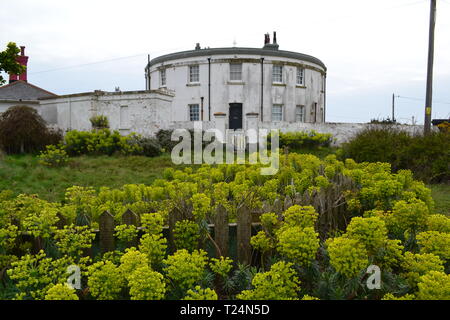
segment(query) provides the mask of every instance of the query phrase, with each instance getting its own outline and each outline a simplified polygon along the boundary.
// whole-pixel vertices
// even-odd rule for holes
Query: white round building
[[[285,132],[312,129],[319,123],[325,122],[326,104],[326,67],[319,59],[305,54],[279,50],[275,37],[272,43],[266,33],[264,48],[245,48],[233,47],[229,48],[201,49],[199,45],[193,50],[164,55],[149,61],[145,69],[146,75],[146,90],[138,91],[122,91],[118,89],[114,92],[96,91],[44,98],[39,101],[41,111],[51,115],[52,123],[64,130],[88,130],[92,128],[90,117],[103,115],[108,118],[111,129],[118,130],[123,134],[134,132],[150,136],[162,129],[168,130],[181,128],[190,129],[200,122],[204,129],[236,130],[243,129],[280,129]]]
[[[150,61],[146,68],[146,90],[166,90],[173,94],[171,113],[171,122],[195,121],[214,121],[217,116],[225,117],[227,129],[247,129],[250,118],[257,119],[258,123],[274,127],[289,123],[299,122],[316,123],[325,122],[326,102],[326,67],[323,62],[312,56],[294,52],[279,50],[275,32],[272,44],[268,34],[265,35],[265,43],[263,48],[240,48],[240,47],[201,49],[198,43],[195,50],[174,53],[158,57]]]

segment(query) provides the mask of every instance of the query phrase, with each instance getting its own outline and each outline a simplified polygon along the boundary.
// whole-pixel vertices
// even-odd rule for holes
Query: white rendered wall
[[[283,104],[284,121],[295,122],[295,106],[304,104],[306,111],[305,122],[314,122],[315,118],[312,109],[315,102],[318,107],[317,122],[323,122],[324,94],[322,86],[324,73],[323,69],[319,66],[308,62],[295,59],[265,56],[264,65],[264,81],[263,112],[264,122],[271,122],[272,104]],[[243,103],[243,123],[246,124],[246,113],[260,113],[261,103],[261,65],[259,60],[262,56],[246,55],[215,55],[211,57],[211,121],[215,112],[222,112],[228,116],[230,103]],[[208,120],[208,56],[172,60],[154,65],[150,68],[151,82],[151,89],[161,89],[159,68],[163,67],[166,71],[166,88],[175,94],[172,107],[172,120],[177,121],[189,121],[188,104],[201,104],[201,97],[203,97],[204,111],[204,120]],[[253,60],[257,58],[258,62],[242,62],[242,81],[233,82],[229,80],[229,59]],[[272,85],[272,67],[274,62],[283,64],[283,86]],[[199,64],[200,79],[199,84],[189,84],[188,80],[189,72],[189,65]],[[304,88],[296,86],[296,77],[297,67],[291,64],[301,64],[306,66]]]
[[[90,118],[99,115],[107,116],[111,130],[118,130],[123,134],[127,134],[133,132],[149,136],[153,135],[162,128],[169,127],[170,121],[170,110],[172,97],[168,94],[150,93],[126,93],[120,94],[114,93],[74,95],[52,99],[41,100],[41,106],[50,109],[56,110],[58,127],[65,131],[70,129],[85,131],[92,129]],[[121,107],[126,107],[128,126],[123,126],[124,121],[121,121]]]

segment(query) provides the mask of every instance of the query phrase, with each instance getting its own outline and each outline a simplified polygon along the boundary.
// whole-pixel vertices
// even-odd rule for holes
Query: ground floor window
[[[189,113],[190,121],[198,121],[200,120],[200,116],[199,105],[197,104],[192,104],[190,105],[189,106]]]
[[[283,105],[279,104],[274,104],[272,107],[272,121],[283,121]]]
[[[295,121],[298,122],[305,122],[305,106],[301,105],[297,105],[296,108]]]

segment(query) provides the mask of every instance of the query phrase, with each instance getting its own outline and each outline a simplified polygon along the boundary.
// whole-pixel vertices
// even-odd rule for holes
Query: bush
[[[67,132],[63,146],[67,153],[71,156],[86,154],[102,154],[111,155],[117,152],[127,155],[142,155],[150,157],[161,155],[161,148],[155,139],[143,137],[134,133],[124,136],[120,135],[119,131],[112,131],[109,129],[100,129],[93,131],[80,131],[74,130]]]
[[[303,131],[295,132],[279,133],[279,145],[281,149],[287,147],[290,149],[294,150],[311,149],[315,149],[323,147],[329,147],[333,139],[332,134],[323,134],[312,130],[309,132]],[[270,134],[268,137],[268,143],[270,146]]]
[[[61,167],[66,165],[68,161],[68,156],[65,150],[57,148],[57,147],[53,145],[50,145],[46,147],[46,151],[42,151],[39,156],[39,163],[45,166],[50,167]]]
[[[433,132],[425,136],[421,134],[414,135],[401,131],[389,126],[385,126],[374,128],[374,127],[363,130],[350,141],[342,145],[342,158],[351,158],[357,162],[387,162],[391,164],[393,170],[409,169],[413,172],[416,178],[429,182],[444,182],[450,180],[450,137],[449,133],[443,132]]]
[[[165,151],[171,151],[175,145],[179,142],[175,141],[171,141],[171,137],[173,130],[159,130],[156,134],[156,138],[161,147],[165,149]]]
[[[136,155],[143,155],[149,157],[155,157],[161,155],[162,151],[161,146],[157,140],[153,138],[148,138],[137,135],[130,135],[128,139],[127,138],[127,143],[129,146],[133,146],[135,151],[130,152]]]
[[[171,152],[171,150],[181,141],[172,141],[171,138],[172,134],[174,130],[159,130],[156,134],[156,138],[160,146],[167,152]],[[192,129],[187,130],[189,131],[191,139],[191,147],[193,151],[194,149],[194,130]],[[203,141],[203,138],[202,141],[202,148],[204,148],[213,141],[214,141],[214,137],[211,141]],[[202,136],[204,136],[205,132],[206,131],[202,131]]]
[[[310,155],[292,153],[280,156],[280,171],[274,176],[261,176],[259,166],[235,165],[204,166],[197,168],[171,169],[165,175],[168,180],[158,179],[148,185],[126,185],[119,189],[105,187],[97,190],[91,187],[72,187],[67,190],[64,202],[54,203],[25,195],[14,196],[9,191],[0,192],[0,267],[7,277],[0,281],[0,298],[40,299],[71,295],[59,286],[50,290],[55,284],[67,282],[67,266],[75,264],[81,267],[81,287],[77,293],[79,299],[211,299],[217,296],[221,299],[326,299],[361,299],[368,300],[384,298],[435,298],[448,296],[449,222],[445,216],[433,215],[431,194],[422,181],[414,181],[410,170],[391,174],[390,164],[341,162],[332,156],[322,160]],[[214,240],[215,236],[208,226],[222,218],[217,216],[219,205],[227,210],[229,222],[239,223],[245,213],[249,225],[257,211],[261,212],[262,229],[249,241],[254,250],[245,263],[233,262],[227,255],[239,256],[239,241],[230,233],[228,255]],[[98,217],[107,210],[113,215],[119,240],[110,252],[103,253],[93,230],[105,228]],[[380,290],[371,290],[366,286],[368,265],[377,265],[382,271],[382,285]],[[118,224],[127,208],[140,215],[142,229]],[[314,189],[318,176],[329,183],[334,195],[325,190]],[[292,207],[285,199],[288,193],[301,193]],[[125,249],[123,243],[141,236],[133,248]],[[190,251],[176,247],[189,245],[199,249]],[[341,182],[352,178],[355,184],[347,185]],[[332,196],[329,200],[317,201],[321,196]],[[345,207],[335,211],[335,205]],[[330,208],[333,216],[327,217]]]
[[[13,106],[0,115],[0,146],[7,154],[30,153],[35,153],[44,149],[46,145],[57,144],[62,140],[62,135],[60,131],[50,130],[45,121],[38,113],[35,109],[27,106]]]
[[[90,120],[91,124],[94,129],[102,129],[109,128],[109,122],[107,117],[102,115],[98,115],[100,116],[95,116],[90,118]]]

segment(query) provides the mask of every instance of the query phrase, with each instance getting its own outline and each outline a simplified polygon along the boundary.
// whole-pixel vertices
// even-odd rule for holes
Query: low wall
[[[380,124],[356,123],[293,123],[283,122],[275,123],[267,122],[265,123],[258,123],[257,126],[262,129],[278,129],[284,133],[289,132],[306,131],[308,132],[313,130],[319,133],[327,133],[333,135],[334,139],[332,146],[339,146],[343,143],[348,141],[364,129],[371,128],[381,128],[387,126]],[[402,125],[389,125],[390,127],[407,132],[411,134],[423,133],[423,126],[419,125]],[[194,122],[188,121],[178,121],[176,122],[170,122],[168,127],[162,128],[171,130],[176,129],[194,129]],[[212,122],[207,121],[202,123],[202,129],[207,130],[212,128],[216,128],[222,131],[225,131],[225,122],[217,120]],[[432,130],[437,130],[436,128],[432,128]]]
[[[335,139],[333,145],[338,146],[348,141],[358,133],[367,128],[385,127],[386,125],[379,124],[357,123],[288,123],[266,123],[260,124],[260,128],[271,129],[278,129],[282,132],[309,131],[314,130],[320,133],[327,133],[332,134]],[[423,126],[419,125],[391,125],[394,129],[405,131],[414,134],[423,132]]]

